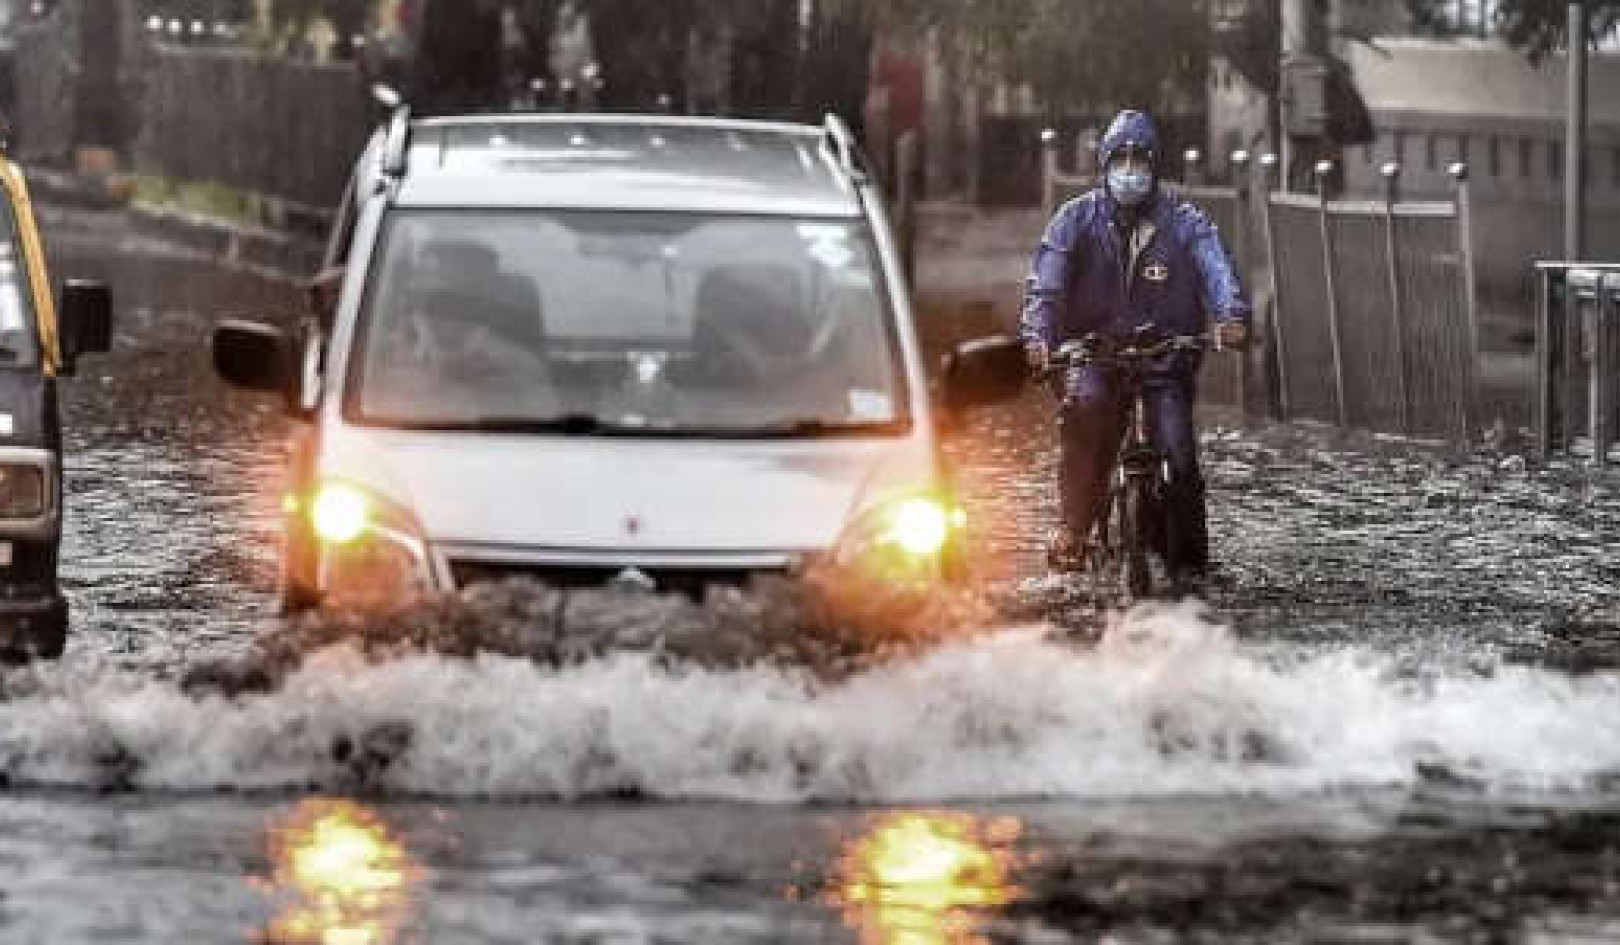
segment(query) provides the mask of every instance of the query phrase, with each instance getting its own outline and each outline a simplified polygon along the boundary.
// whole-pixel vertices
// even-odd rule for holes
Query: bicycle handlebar
[[[1164,337],[1147,344],[1132,339],[1108,339],[1093,335],[1083,339],[1065,342],[1038,374],[1043,379],[1074,367],[1089,364],[1127,364],[1149,360],[1177,351],[1202,351],[1215,346],[1214,333]]]

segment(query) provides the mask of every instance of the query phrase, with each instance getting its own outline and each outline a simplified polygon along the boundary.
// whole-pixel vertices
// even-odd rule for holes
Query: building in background
[[[1483,302],[1489,307],[1530,311],[1534,260],[1561,257],[1563,244],[1567,57],[1554,52],[1534,65],[1522,50],[1510,49],[1493,28],[1495,0],[1458,0],[1447,19],[1425,27],[1391,14],[1371,44],[1349,44],[1345,54],[1374,117],[1377,140],[1344,156],[1350,193],[1382,194],[1385,184],[1378,171],[1385,162],[1399,162],[1401,193],[1415,197],[1449,195],[1453,186],[1447,170],[1455,161],[1468,164],[1475,212],[1474,236]],[[1620,260],[1620,94],[1620,47],[1610,40],[1590,60],[1589,138],[1587,152],[1587,244],[1595,258]]]
[[[1379,169],[1391,160],[1401,165],[1400,193],[1409,198],[1449,197],[1455,190],[1448,168],[1459,161],[1468,163],[1475,215],[1474,237],[1484,305],[1528,310],[1533,261],[1560,255],[1562,245],[1566,56],[1555,52],[1534,65],[1523,51],[1509,47],[1497,29],[1497,0],[1453,0],[1425,22],[1414,19],[1405,0],[1334,0],[1329,19],[1334,51],[1346,63],[1374,122],[1374,141],[1342,153],[1344,190],[1348,196],[1383,196],[1387,187]],[[1606,90],[1620,89],[1620,39],[1610,37],[1590,60],[1590,123],[1588,159],[1588,243],[1595,257],[1620,260],[1620,96]],[[1275,150],[1271,99],[1247,71],[1223,56],[1212,66],[1210,94],[1211,146],[1217,160],[1237,147],[1259,152]],[[1246,0],[1222,0],[1222,13],[1236,22],[1251,4]]]

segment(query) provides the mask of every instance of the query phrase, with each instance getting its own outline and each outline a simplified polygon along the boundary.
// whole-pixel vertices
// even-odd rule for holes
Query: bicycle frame
[[[1172,351],[1204,347],[1207,336],[1169,338],[1152,344],[1143,344],[1141,338],[1113,352],[1098,353],[1095,339],[1065,345],[1057,357],[1061,371],[1088,364],[1102,364],[1119,372],[1123,395],[1129,399],[1129,412],[1107,493],[1088,540],[1097,552],[1087,557],[1094,585],[1100,589],[1112,584],[1130,598],[1143,598],[1151,595],[1153,580],[1147,552],[1162,553],[1163,510],[1161,488],[1165,481],[1165,459],[1152,442],[1146,399],[1146,367],[1154,358]]]

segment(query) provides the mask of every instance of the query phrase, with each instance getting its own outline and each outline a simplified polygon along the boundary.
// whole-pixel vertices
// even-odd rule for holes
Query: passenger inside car
[[[681,379],[687,387],[722,386],[741,393],[753,389],[792,393],[784,399],[812,416],[841,418],[851,413],[849,392],[857,381],[846,368],[851,362],[855,333],[825,275],[797,267],[753,263],[713,266],[703,277],[696,292],[692,344],[695,367]]]
[[[555,402],[547,376],[545,327],[541,304],[532,280],[502,268],[493,248],[465,240],[429,242],[418,250],[410,278],[391,288],[393,316],[380,334],[390,352],[381,362],[389,368],[377,381],[385,389],[398,385],[405,400],[414,404],[426,394],[441,401],[449,415],[462,416],[468,407],[487,414],[527,413],[551,408]]]

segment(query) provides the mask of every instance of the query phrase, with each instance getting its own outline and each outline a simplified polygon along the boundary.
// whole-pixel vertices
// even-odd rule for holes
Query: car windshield
[[[406,427],[595,432],[809,435],[902,428],[908,418],[889,314],[868,235],[858,221],[686,213],[579,211],[501,211],[398,210],[387,222],[367,296],[348,405],[357,422]]]
[[[34,322],[34,315],[26,262],[18,236],[16,220],[9,198],[0,191],[0,367],[31,366],[37,362],[38,352]]]

